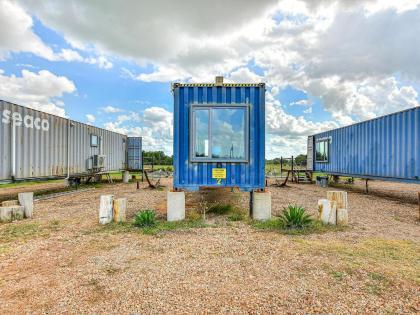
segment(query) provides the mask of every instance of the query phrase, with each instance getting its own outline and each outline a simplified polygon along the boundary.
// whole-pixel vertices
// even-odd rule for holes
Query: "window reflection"
[[[245,116],[246,110],[242,108],[235,109],[231,108],[212,108],[212,126],[211,130],[212,152],[212,158],[235,159],[245,159]]]
[[[195,157],[208,157],[209,151],[209,109],[201,109],[195,111]]]
[[[317,142],[316,143],[316,161],[319,162],[327,162],[329,158],[329,141],[327,140],[321,140]]]

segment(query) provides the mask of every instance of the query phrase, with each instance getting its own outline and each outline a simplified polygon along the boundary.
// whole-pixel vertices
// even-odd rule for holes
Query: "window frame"
[[[215,103],[197,104],[195,103],[190,105],[189,125],[190,135],[189,139],[190,141],[189,148],[190,152],[189,156],[191,162],[216,163],[220,162],[231,163],[249,163],[249,146],[250,124],[250,104],[242,103]],[[245,129],[244,140],[245,156],[243,159],[227,158],[211,158],[212,152],[212,109],[216,109],[245,109]],[[205,157],[195,157],[196,131],[196,127],[195,110],[201,110],[205,109],[209,110],[208,136],[209,144],[208,153],[209,151],[209,156]]]
[[[93,147],[98,147],[99,145],[99,136],[96,134],[92,134],[94,133],[90,134],[90,146]],[[96,137],[96,144],[93,144],[93,138]]]
[[[330,138],[320,138],[322,139],[317,139],[315,142],[315,162],[318,163],[328,163],[330,159]],[[324,145],[324,155],[325,153],[325,144],[327,148],[327,154],[325,155],[325,159],[321,160],[318,159],[317,150],[318,152],[317,148],[319,143],[323,143]]]

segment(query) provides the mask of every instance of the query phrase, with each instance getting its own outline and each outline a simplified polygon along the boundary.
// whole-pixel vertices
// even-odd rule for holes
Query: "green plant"
[[[241,221],[245,219],[246,218],[246,214],[244,210],[237,207],[235,207],[228,216],[227,219],[230,221]]]
[[[156,225],[156,214],[154,210],[150,210],[146,209],[148,210],[143,210],[138,212],[135,216],[134,223],[135,226],[143,228],[148,227],[152,227]]]
[[[310,225],[313,221],[310,215],[306,214],[304,208],[296,205],[290,205],[286,208],[284,208],[282,213],[279,218],[280,221],[284,228],[295,229],[301,229],[306,227]]]
[[[233,213],[228,216],[228,220],[231,221],[240,221],[244,220],[245,217],[243,213],[238,212],[234,212],[236,213]]]

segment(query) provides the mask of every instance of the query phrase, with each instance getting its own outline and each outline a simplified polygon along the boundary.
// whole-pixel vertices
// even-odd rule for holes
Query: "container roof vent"
[[[216,76],[215,79],[215,86],[223,86],[223,76]]]

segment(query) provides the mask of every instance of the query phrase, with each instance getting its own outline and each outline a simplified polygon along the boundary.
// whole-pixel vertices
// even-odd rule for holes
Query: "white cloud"
[[[96,57],[91,57],[84,59],[84,62],[91,64],[97,65],[99,68],[109,70],[107,69],[111,69],[113,67],[113,63],[108,60],[105,56],[100,56]]]
[[[145,109],[142,113],[132,112],[126,115],[119,115],[115,121],[108,122],[103,126],[109,130],[133,136],[141,136],[143,139],[143,148],[146,150],[162,150],[168,153],[172,152],[173,134],[173,114],[162,107],[153,106]]]
[[[312,105],[312,101],[308,99],[304,99],[290,103],[290,106],[298,105],[299,106],[310,106]]]
[[[259,83],[264,81],[263,77],[260,76],[251,71],[246,67],[242,67],[230,73],[225,82],[244,83]]]
[[[84,60],[82,56],[76,51],[71,49],[62,49],[60,53],[58,55],[58,59],[70,62],[73,61],[78,61],[80,62]]]
[[[120,108],[114,107],[110,105],[107,106],[103,107],[102,106],[101,110],[106,113],[118,113],[124,111]]]
[[[269,93],[267,97],[267,118],[268,142],[277,150],[283,146],[287,150],[292,150],[294,144],[304,144],[305,136],[327,127],[331,128],[418,105],[418,92],[415,88],[420,81],[420,38],[418,34],[420,27],[420,0],[368,0],[338,1],[334,0],[304,1],[283,0],[279,1],[227,1],[200,2],[189,0],[178,2],[167,0],[145,1],[127,1],[124,6],[114,2],[93,2],[78,0],[67,2],[21,0],[31,14],[36,16],[46,25],[63,34],[74,49],[93,54],[95,59],[83,59],[106,69],[113,66],[106,58],[99,62],[100,56],[119,56],[134,60],[142,67],[152,67],[152,72],[140,73],[122,68],[122,76],[147,82],[162,82],[183,80],[194,82],[212,82],[215,75],[224,75],[227,82],[266,82]],[[286,113],[282,105],[274,99],[285,86],[304,91],[308,96],[321,99],[325,110],[330,113],[332,122],[310,122],[304,117],[295,117]],[[31,18],[27,14],[19,38],[28,38],[28,47],[16,49],[30,51],[51,59],[49,49],[31,31]],[[119,116],[126,121],[111,123],[113,127],[120,128],[136,118],[128,114]],[[130,127],[137,132],[158,135],[153,128]],[[292,104],[306,106],[304,114],[309,114],[312,110],[310,102],[302,100]],[[0,43],[15,40],[7,35],[0,36]],[[143,122],[145,112],[140,116]],[[252,69],[258,68],[257,75]],[[26,12],[20,11],[22,17]]]
[[[46,59],[51,60],[55,59],[54,53],[51,48],[44,44],[40,38],[32,32],[32,26],[33,24],[32,19],[17,3],[5,0],[0,0],[0,60],[7,57],[10,52],[19,52],[24,51],[31,52]]]
[[[72,93],[76,91],[76,88],[73,82],[63,76],[58,76],[46,70],[42,70],[37,73],[26,70],[21,70],[21,76],[17,76],[13,75],[9,76],[5,75],[3,70],[0,69],[0,99],[12,102],[61,116],[65,116],[64,104],[60,98],[66,93]]]
[[[92,124],[96,121],[96,117],[94,115],[90,114],[86,114],[86,119],[88,123],[88,124]]]

